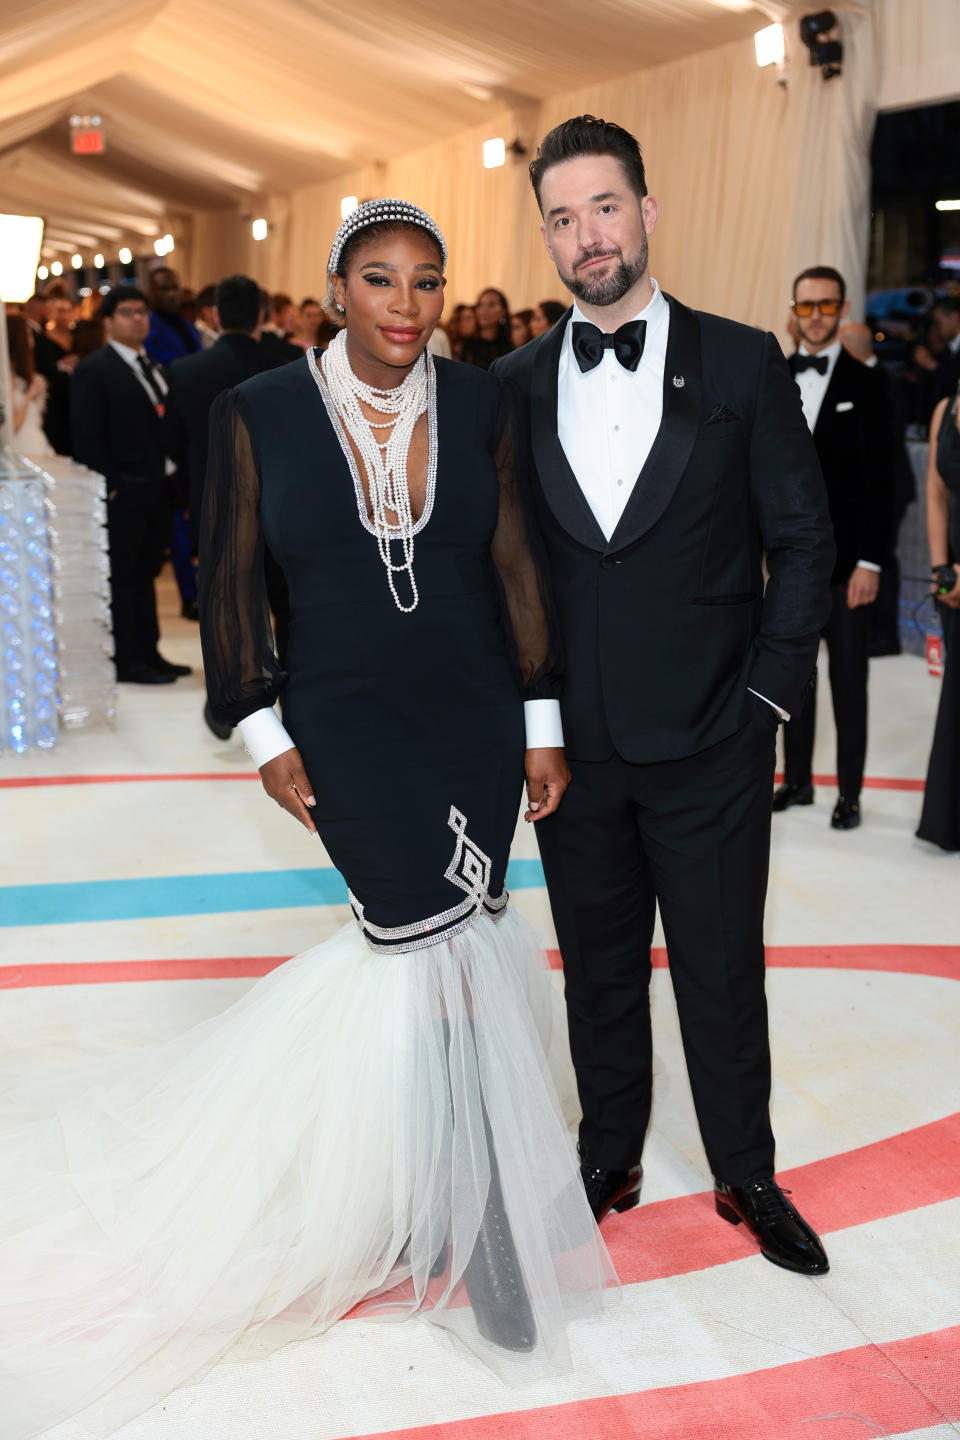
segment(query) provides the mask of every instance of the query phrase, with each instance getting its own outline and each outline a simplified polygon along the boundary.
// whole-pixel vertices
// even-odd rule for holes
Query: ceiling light
[[[775,23],[755,33],[754,37],[755,43],[756,62],[758,66],[765,67],[771,64],[778,64],[783,61],[785,52],[783,25]]]
[[[165,248],[164,253],[167,254],[171,253],[175,247],[174,237],[169,232],[163,236],[163,241]]]
[[[45,281],[49,275],[49,271],[47,265],[40,265],[37,271],[37,278],[42,281]]]
[[[76,270],[83,268],[83,256],[76,252],[71,259],[72,267]]]
[[[132,252],[128,247],[122,247],[118,253],[118,260],[123,265],[129,265],[132,261],[133,257]]]
[[[98,252],[94,257],[94,267],[98,269],[103,269],[105,263],[103,254]]]
[[[960,199],[943,199],[936,202],[936,209],[939,211],[956,211],[960,210]]]
[[[63,273],[63,265],[59,260],[55,260],[51,265],[50,269],[51,273],[54,277],[60,277]]]
[[[255,241],[261,241],[267,238],[268,230],[268,221],[264,218],[255,218],[252,223],[252,236]]]
[[[357,209],[359,205],[358,197],[354,195],[350,195],[342,197],[340,207],[341,218],[345,219]]]
[[[495,168],[505,165],[506,144],[502,137],[487,140],[483,144],[483,164],[485,168]]]

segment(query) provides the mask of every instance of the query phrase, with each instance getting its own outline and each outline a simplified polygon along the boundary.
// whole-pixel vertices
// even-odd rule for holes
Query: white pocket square
[[[848,401],[837,402],[835,409],[836,412],[842,412],[852,410],[854,407],[853,402]]]

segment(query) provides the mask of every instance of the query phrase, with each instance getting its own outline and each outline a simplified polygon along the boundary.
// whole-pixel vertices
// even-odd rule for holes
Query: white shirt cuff
[[[766,697],[748,686],[749,693],[753,694],[772,707],[783,722],[789,722],[791,715]]]
[[[865,560],[860,560],[857,562],[858,568],[864,568],[877,573],[882,573],[882,566],[873,562]]]
[[[238,727],[245,746],[258,769],[263,765],[288,750],[296,747],[275,711],[269,707],[264,707],[239,722]]]
[[[564,743],[559,701],[554,699],[524,701],[524,715],[526,731],[526,748],[563,747]]]

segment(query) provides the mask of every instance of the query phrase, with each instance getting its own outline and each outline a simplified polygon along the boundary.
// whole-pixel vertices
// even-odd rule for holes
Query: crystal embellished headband
[[[442,233],[434,220],[424,211],[412,203],[394,198],[384,198],[365,202],[344,219],[336,233],[328,263],[328,273],[337,273],[343,248],[352,237],[362,230],[372,226],[391,222],[408,224],[424,229],[437,241],[441,251],[444,270],[447,263],[447,249]]]

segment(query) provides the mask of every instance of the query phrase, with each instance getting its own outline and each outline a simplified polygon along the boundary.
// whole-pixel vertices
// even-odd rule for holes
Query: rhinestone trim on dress
[[[466,834],[467,819],[452,805],[447,824],[458,836],[454,855],[443,877],[467,893],[467,898],[449,909],[420,921],[396,927],[377,926],[366,919],[363,905],[352,892],[347,892],[354,915],[371,949],[380,954],[399,954],[426,948],[453,937],[472,925],[480,913],[485,913],[495,920],[501,916],[510,898],[506,889],[499,897],[489,897],[492,862]]]

